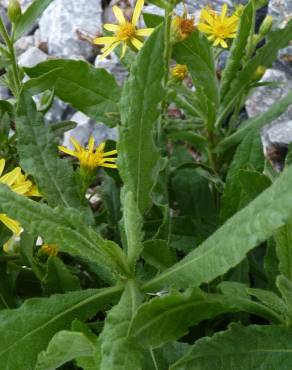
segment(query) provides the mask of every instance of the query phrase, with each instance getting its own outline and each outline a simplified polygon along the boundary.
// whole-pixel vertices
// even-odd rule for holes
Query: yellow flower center
[[[129,40],[135,36],[136,28],[130,22],[126,22],[122,24],[119,27],[118,32],[117,30],[116,35],[121,41],[125,41]]]
[[[230,33],[230,31],[228,27],[224,24],[219,24],[221,23],[214,25],[214,35],[219,38],[224,39],[228,37]]]

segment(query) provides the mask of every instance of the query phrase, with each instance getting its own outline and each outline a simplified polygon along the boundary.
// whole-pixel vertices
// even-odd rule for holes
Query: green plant
[[[253,0],[226,19],[238,25],[235,39],[220,39],[220,45],[232,46],[223,74],[216,74],[216,63],[222,50],[193,25],[193,19],[186,14],[172,21],[172,12],[176,2],[152,1],[165,9],[165,17],[145,15],[147,26],[156,28],[138,53],[131,52],[122,59],[125,65],[130,65],[129,78],[120,89],[113,76],[82,61],[50,60],[23,70],[18,66],[13,45],[50,2],[35,0],[25,13],[17,15],[10,35],[0,19],[0,33],[5,44],[1,45],[1,62],[7,72],[2,78],[14,95],[14,99],[0,102],[2,153],[10,169],[19,164],[30,180],[30,186],[37,185],[41,198],[28,199],[33,194],[18,190],[19,174],[9,182],[0,180],[0,212],[18,222],[24,230],[13,238],[7,227],[1,224],[0,241],[6,247],[0,254],[0,369],[19,370],[46,370],[58,368],[69,362],[68,368],[114,370],[159,369],[266,369],[289,370],[291,362],[292,282],[291,244],[292,194],[292,167],[287,165],[282,174],[274,171],[263,155],[259,130],[284,112],[292,103],[291,93],[260,116],[241,122],[239,114],[251,89],[256,87],[266,68],[271,66],[279,49],[286,47],[292,39],[292,21],[283,29],[270,31],[270,27],[262,27],[260,38],[254,35],[256,5]],[[60,135],[73,126],[69,123],[45,124],[44,116],[55,95],[90,117],[119,128],[117,171],[114,164],[116,150],[110,142],[94,153],[92,139],[88,150],[75,144],[81,166],[70,159],[59,157],[58,146]],[[183,118],[173,118],[168,108],[172,102],[185,113]],[[35,94],[43,94],[44,105],[36,106],[32,98]],[[86,196],[88,190],[99,196],[96,204],[89,202]],[[191,81],[191,88],[182,81],[187,72]],[[183,66],[169,73],[173,61]],[[257,42],[264,38],[266,43],[255,51]],[[87,158],[99,154],[98,161],[90,162]],[[23,83],[23,75],[31,77]],[[40,248],[39,236],[45,245]]]

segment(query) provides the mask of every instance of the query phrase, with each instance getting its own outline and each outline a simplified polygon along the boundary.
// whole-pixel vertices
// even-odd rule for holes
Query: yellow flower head
[[[42,246],[40,250],[40,252],[46,254],[50,256],[57,256],[58,252],[58,249],[56,245],[54,244],[46,244],[42,245]]]
[[[115,6],[114,5],[112,9],[117,20],[119,24],[105,24],[104,28],[109,31],[114,32],[114,36],[106,37],[99,37],[94,40],[94,44],[101,45],[105,45],[102,50],[102,55],[100,56],[100,60],[104,58],[112,52],[117,46],[121,44],[123,45],[122,54],[122,59],[124,56],[128,45],[139,51],[143,45],[143,37],[149,36],[153,30],[152,28],[137,29],[138,21],[144,5],[144,0],[137,0],[136,5],[134,9],[131,21],[126,20],[122,11],[119,7]]]
[[[20,167],[17,167],[11,171],[4,175],[3,174],[6,162],[5,163],[5,159],[0,159],[0,183],[7,185],[11,190],[21,195],[28,196],[40,196],[40,194],[37,189],[37,188],[31,181],[27,179],[27,176],[23,174]],[[12,219],[5,214],[1,213],[0,216],[0,221],[8,228],[13,232],[14,236],[19,236],[22,231],[22,228],[18,221]],[[7,242],[4,246],[4,250],[8,248],[8,245],[14,240],[12,236],[12,239]]]
[[[225,40],[228,39],[232,39],[236,37],[237,27],[238,29],[239,18],[237,14],[234,14],[230,16],[227,16],[228,8],[227,4],[224,4],[222,8],[221,14],[218,14],[208,7],[203,9],[200,16],[200,22],[197,28],[202,32],[207,34],[210,41],[213,41],[213,45],[216,46],[220,45],[221,47],[225,48],[229,47]]]
[[[173,78],[177,80],[184,80],[187,75],[188,71],[187,67],[186,65],[178,64],[172,68],[171,69],[170,71]]]
[[[173,39],[175,42],[182,41],[189,37],[192,32],[196,29],[194,17],[193,16],[189,18],[189,16],[186,9],[185,10],[182,16],[175,16],[172,21],[172,31]]]
[[[105,142],[101,143],[98,147],[95,148],[95,143],[92,135],[89,140],[88,147],[86,148],[81,146],[81,144],[75,139],[71,136],[71,141],[74,146],[75,150],[71,150],[62,146],[59,146],[59,150],[69,155],[77,158],[80,162],[80,166],[86,169],[92,170],[98,167],[102,167],[117,168],[117,165],[115,163],[117,158],[109,156],[117,155],[117,150],[107,151],[109,152],[104,152]]]

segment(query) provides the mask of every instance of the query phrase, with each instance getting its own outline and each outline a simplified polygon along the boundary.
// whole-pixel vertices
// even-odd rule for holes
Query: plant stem
[[[164,125],[164,124],[166,113],[168,103],[167,94],[167,88],[169,76],[169,64],[171,56],[172,48],[171,42],[170,42],[171,20],[171,10],[166,8],[165,13],[164,36],[164,70],[163,87],[165,90],[165,95],[166,95],[163,100],[161,106],[161,113],[160,118],[158,124],[158,142],[162,141],[161,140],[161,132]]]
[[[19,75],[19,70],[17,62],[13,43],[7,31],[1,16],[0,19],[0,34],[2,37],[8,49],[10,56],[11,60],[11,64],[14,81],[13,80],[16,90],[16,94],[18,95],[21,85],[21,81]]]

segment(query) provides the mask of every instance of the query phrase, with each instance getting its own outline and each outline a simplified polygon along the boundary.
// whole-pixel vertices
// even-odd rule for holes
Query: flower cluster
[[[230,16],[227,15],[228,11],[228,7],[225,3],[222,8],[221,14],[218,14],[213,10],[209,7],[203,9],[200,15],[200,21],[198,27],[199,31],[207,34],[210,41],[212,41],[214,46],[221,46],[223,49],[228,47],[226,40],[235,38],[238,26],[239,20],[239,10]]]
[[[102,49],[102,54],[99,58],[104,58],[108,55],[118,46],[122,44],[122,59],[126,52],[127,46],[134,48],[134,50],[140,50],[143,45],[143,37],[147,37],[152,33],[153,29],[151,28],[138,29],[137,27],[139,18],[143,8],[144,4],[144,0],[137,0],[136,4],[131,21],[126,20],[122,11],[119,7],[115,6],[114,5],[112,9],[117,20],[119,24],[105,24],[104,27],[107,31],[114,32],[114,36],[97,37],[93,42],[98,45],[105,45]]]
[[[85,169],[92,170],[98,167],[118,168],[115,163],[117,158],[115,157],[109,157],[117,154],[117,150],[113,150],[106,152],[104,152],[105,147],[106,143],[104,142],[95,148],[95,144],[93,136],[91,136],[88,144],[87,148],[83,147],[77,140],[71,137],[71,141],[74,146],[75,150],[72,150],[62,146],[59,146],[59,150],[71,156],[76,157],[79,161],[81,167]]]

